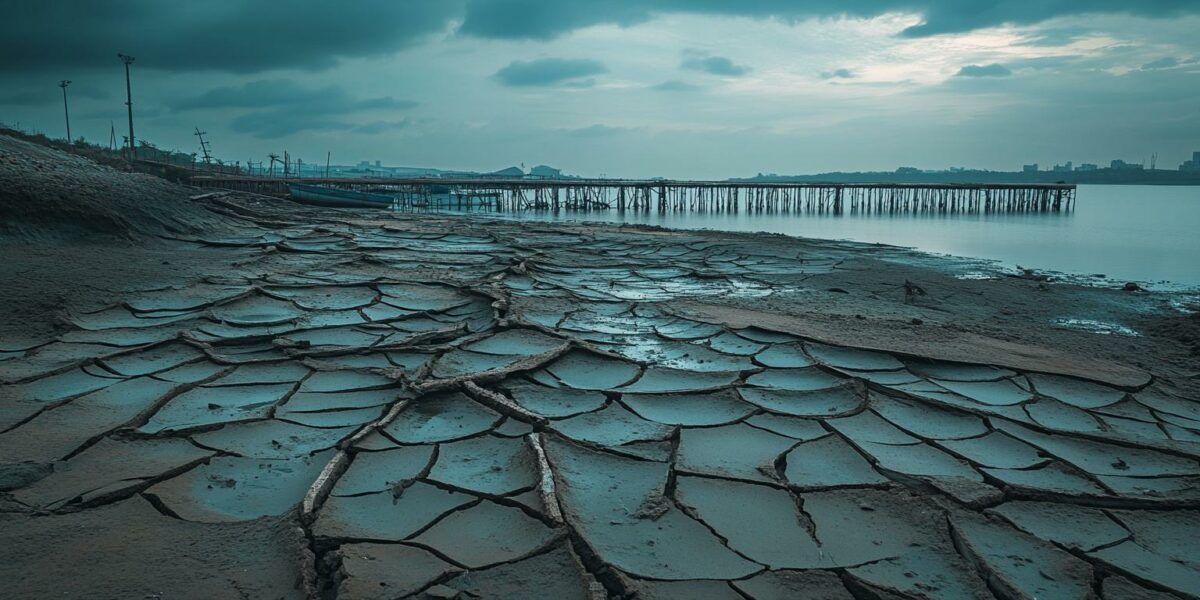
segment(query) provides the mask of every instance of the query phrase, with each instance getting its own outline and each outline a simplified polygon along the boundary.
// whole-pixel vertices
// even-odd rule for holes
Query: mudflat
[[[4,220],[0,302],[0,571],[15,597],[302,597],[781,598],[1200,597],[1200,566],[1193,547],[1200,530],[1200,322],[1179,295],[1086,286],[994,272],[987,265],[889,247],[774,236],[310,208],[272,198],[205,192],[119,172],[9,138],[0,138],[0,207]]]

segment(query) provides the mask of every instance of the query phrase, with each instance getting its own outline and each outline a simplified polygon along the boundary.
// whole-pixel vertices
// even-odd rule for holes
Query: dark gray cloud
[[[829,71],[821,72],[820,77],[827,80],[832,79],[850,79],[857,76],[850,70],[845,68],[840,68]]]
[[[668,80],[652,86],[650,88],[657,91],[672,92],[685,92],[696,91],[701,89],[699,86],[679,80]]]
[[[168,104],[175,113],[191,111],[217,111],[219,115],[229,110],[256,109],[232,119],[231,127],[235,132],[248,134],[260,138],[277,138],[305,131],[331,130],[370,134],[379,133],[408,126],[408,119],[394,120],[377,120],[359,124],[351,116],[372,111],[401,111],[417,106],[416,102],[386,96],[366,98],[354,97],[338,84],[312,88],[287,79],[249,81],[241,85],[216,87],[192,96],[178,98]]]
[[[72,120],[78,118],[84,120],[94,119],[103,121],[108,120],[114,120],[118,122],[126,118],[126,109],[122,102],[119,106],[115,104],[109,107],[97,108],[78,112],[72,109]],[[135,105],[135,119],[156,118],[166,115],[165,111],[158,107],[139,105]]]
[[[1176,67],[1181,64],[1178,58],[1171,56],[1173,57],[1165,57],[1152,61],[1146,63],[1141,66],[1141,70],[1153,70],[1168,69]]]
[[[138,57],[134,67],[179,70],[211,69],[236,72],[253,72],[276,68],[324,68],[334,65],[340,58],[382,55],[404,48],[426,35],[440,30],[461,14],[461,4],[453,0],[362,0],[349,5],[323,0],[297,0],[284,5],[256,0],[224,0],[216,2],[178,2],[154,0],[56,0],[52,1],[0,0],[0,71],[48,68],[65,71],[96,67],[121,68],[115,53],[122,52]]]
[[[549,39],[580,28],[599,24],[634,25],[661,14],[682,13],[789,20],[836,16],[868,17],[899,11],[922,14],[924,22],[904,32],[910,37],[967,31],[1006,23],[1029,24],[1056,17],[1093,13],[1126,14],[1156,18],[1200,12],[1200,0],[817,0],[802,2],[794,0],[403,0],[364,0],[347,5],[321,0],[297,0],[282,6],[257,0],[225,0],[205,3],[150,0],[56,0],[52,1],[0,0],[0,72],[52,69],[69,77],[74,70],[97,68],[120,69],[115,54],[121,52],[139,57],[135,67],[177,71],[210,70],[250,73],[283,68],[319,69],[334,66],[340,59],[387,55],[458,23],[460,35],[506,39]]]
[[[815,17],[839,16],[870,17],[890,12],[912,12],[924,15],[924,22],[905,31],[905,35],[915,37],[966,31],[1005,23],[1030,24],[1056,17],[1092,13],[1112,13],[1154,17],[1200,12],[1200,0],[1140,0],[1136,2],[1120,0],[918,0],[817,0],[801,2],[794,0],[466,0],[464,17],[459,31],[464,34],[489,38],[516,39],[549,39],[576,29],[599,24],[634,25],[664,13],[708,14],[794,20]]]
[[[0,95],[0,105],[7,106],[37,106],[47,104],[53,102],[61,97],[61,91],[57,90],[50,91],[53,88],[45,90],[24,89],[5,92]]]
[[[971,65],[963,66],[956,74],[957,77],[1003,77],[1012,75],[1011,70],[1003,65],[996,63],[985,65]]]
[[[304,117],[289,114],[285,111],[274,110],[248,113],[235,118],[229,125],[234,132],[246,134],[262,139],[275,139],[306,131],[337,130],[346,130],[354,126],[336,119]]]
[[[305,113],[330,115],[382,109],[401,110],[414,107],[417,103],[411,100],[397,99],[389,96],[361,99],[354,97],[339,85],[329,85],[321,87],[309,87],[287,79],[250,81],[236,86],[220,86],[195,95],[177,99],[170,104],[174,110],[191,110],[237,108],[300,107]]]
[[[364,123],[355,123],[342,118],[283,109],[245,113],[234,119],[230,125],[234,132],[246,134],[262,139],[274,139],[310,131],[337,131],[371,135],[409,127],[411,123],[408,119],[390,121],[382,120],[371,121]]]
[[[714,75],[732,77],[738,77],[747,74],[751,69],[746,66],[737,64],[727,57],[716,56],[694,53],[690,53],[681,64],[681,68],[703,72]]]
[[[1006,24],[1023,25],[1037,23],[1051,18],[1085,14],[1121,14],[1148,17],[1164,17],[1186,13],[1200,13],[1200,0],[1141,0],[1134,2],[1119,0],[977,0],[973,1],[955,0],[928,0],[916,9],[924,16],[924,23],[911,27],[904,32],[904,36],[913,37],[964,32],[984,27]]]
[[[376,134],[403,129],[410,127],[412,123],[410,119],[405,118],[400,120],[391,121],[379,120],[356,125],[350,130],[356,133],[369,134]]]
[[[503,85],[515,87],[532,86],[546,86],[560,84],[590,85],[584,78],[608,72],[602,62],[588,59],[545,58],[529,61],[515,61],[497,71],[494,76]]]
[[[54,81],[38,88],[26,87],[20,89],[10,90],[0,93],[0,106],[38,106],[62,101],[62,91],[58,86],[58,82]],[[110,94],[106,91],[87,86],[74,85],[68,87],[68,94],[71,99],[82,98],[101,100],[109,98]]]
[[[1060,56],[1049,56],[1012,60],[1006,62],[1004,66],[1010,70],[1030,69],[1035,70],[1074,68],[1087,68],[1096,66],[1097,59],[1087,57],[1083,55],[1064,55]]]
[[[575,29],[594,25],[610,23],[626,26],[649,20],[656,2],[640,2],[636,0],[467,0],[459,33],[471,36],[498,39],[531,39],[548,40]]]

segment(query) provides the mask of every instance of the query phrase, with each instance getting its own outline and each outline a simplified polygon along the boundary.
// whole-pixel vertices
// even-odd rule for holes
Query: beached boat
[[[394,200],[393,196],[382,194],[345,190],[313,185],[294,183],[289,183],[288,187],[292,198],[298,202],[314,205],[347,208],[390,208]]]

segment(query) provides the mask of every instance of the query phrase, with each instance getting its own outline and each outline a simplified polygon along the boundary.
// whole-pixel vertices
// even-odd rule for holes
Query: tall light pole
[[[71,143],[73,139],[70,132],[69,115],[66,90],[71,82],[70,80],[61,80],[59,86],[62,89],[64,105],[64,114],[66,123],[67,139],[68,143]]]
[[[135,159],[135,144],[132,107],[130,77],[130,64],[134,62],[134,57],[118,53],[119,59],[124,63],[127,88],[127,101],[129,133],[129,161],[132,163]]]

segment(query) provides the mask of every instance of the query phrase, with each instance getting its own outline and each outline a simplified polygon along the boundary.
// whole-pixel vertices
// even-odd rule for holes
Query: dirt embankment
[[[152,176],[122,172],[85,158],[0,134],[0,272],[3,291],[0,303],[0,338],[18,347],[21,339],[40,338],[53,333],[63,310],[103,306],[128,294],[130,290],[192,281],[198,272],[210,271],[229,256],[209,251],[161,243],[163,237],[192,235],[229,227],[229,219],[187,199],[197,191]]]
[[[191,189],[152,176],[124,173],[88,159],[0,134],[0,244],[103,238],[126,241],[159,236],[193,233],[221,225],[221,217],[187,200]]]

